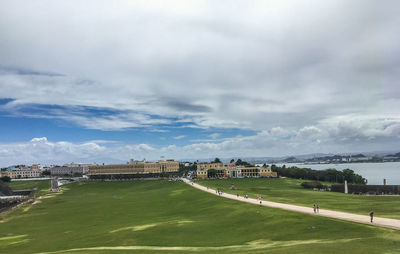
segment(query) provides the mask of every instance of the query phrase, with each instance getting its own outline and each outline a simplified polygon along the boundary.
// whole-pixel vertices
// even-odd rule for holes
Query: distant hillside
[[[270,157],[251,157],[245,156],[239,157],[235,156],[231,157],[218,157],[222,162],[227,163],[232,159],[236,160],[241,159],[242,161],[246,161],[253,164],[260,164],[265,163],[269,164],[274,163],[298,163],[314,161],[336,160],[340,160],[343,158],[358,158],[360,159],[368,157],[380,158],[385,156],[400,157],[400,152],[386,151],[378,151],[374,152],[369,152],[339,153],[335,154],[331,153],[315,153],[307,154],[293,155]],[[205,162],[209,162],[213,161],[216,157],[212,158],[185,159],[179,160],[181,161],[196,162],[194,161]]]

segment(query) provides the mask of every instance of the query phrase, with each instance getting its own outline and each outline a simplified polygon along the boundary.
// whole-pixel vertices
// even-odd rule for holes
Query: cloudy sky
[[[361,151],[400,150],[400,1],[339,0],[325,1],[187,1],[32,1],[2,0],[0,4],[0,167],[15,163],[122,162],[132,158],[154,160],[164,157],[173,159],[244,156],[281,156],[319,152],[334,153]]]

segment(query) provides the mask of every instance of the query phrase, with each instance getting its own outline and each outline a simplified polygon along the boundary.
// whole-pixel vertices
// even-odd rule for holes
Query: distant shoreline
[[[372,163],[370,164],[377,163],[393,163],[400,162],[400,161],[388,161],[384,162],[368,161],[356,161],[352,162],[346,162],[328,163],[319,162],[321,163],[315,163],[297,162],[280,162],[275,164],[290,164],[307,165],[332,165],[345,164],[349,164],[366,163],[364,164]],[[275,163],[270,163],[273,164]]]

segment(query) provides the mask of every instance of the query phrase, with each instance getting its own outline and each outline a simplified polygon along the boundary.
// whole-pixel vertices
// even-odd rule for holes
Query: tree
[[[0,181],[0,195],[12,195],[13,193],[12,189],[5,183],[2,181]]]
[[[212,178],[216,177],[217,171],[214,169],[209,169],[207,172],[208,178]]]
[[[236,165],[242,165],[243,163],[241,159],[240,158],[236,161]]]
[[[47,176],[51,175],[51,172],[48,170],[46,170],[42,172],[42,175]]]
[[[302,168],[296,168],[298,167],[291,169],[290,172],[290,176],[293,178],[301,179],[305,179],[306,177],[307,172],[306,169]]]
[[[221,163],[220,159],[217,157],[216,157],[213,162],[214,163]]]
[[[231,158],[230,163],[234,163],[235,161],[236,160],[232,159]]]
[[[11,182],[11,178],[8,176],[4,176],[0,178],[1,181],[6,182]]]

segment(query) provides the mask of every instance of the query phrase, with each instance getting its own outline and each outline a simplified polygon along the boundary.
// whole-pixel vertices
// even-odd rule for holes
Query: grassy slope
[[[177,250],[165,249],[162,253],[276,253],[322,253],[362,253],[395,253],[400,251],[400,232],[331,219],[247,204],[208,194],[180,182],[170,182],[160,181],[102,182],[73,183],[64,187],[69,189],[58,195],[46,194],[39,199],[40,203],[34,205],[29,209],[22,207],[4,216],[3,221],[0,225],[0,253],[32,253],[102,246],[146,246],[147,250],[96,250],[89,253],[146,253],[155,252],[159,247],[178,246]],[[82,249],[73,253],[88,253],[88,250]]]
[[[38,192],[36,194],[36,196],[44,195],[50,191],[51,185],[50,180],[35,180],[31,181],[14,181],[7,183],[13,190],[30,189],[37,188],[38,190]]]
[[[300,185],[303,180],[291,179],[273,179],[261,178],[257,179],[249,178],[243,179],[201,180],[196,182],[214,189],[218,188],[234,194],[239,193],[240,195],[247,194],[252,197],[261,194],[265,200],[301,205],[310,207],[314,204],[318,204],[322,208],[361,214],[368,215],[372,209],[376,216],[400,219],[400,196],[380,196],[352,195],[333,192],[327,192],[315,191],[301,187]],[[236,190],[232,191],[230,189],[232,183],[234,183]]]

